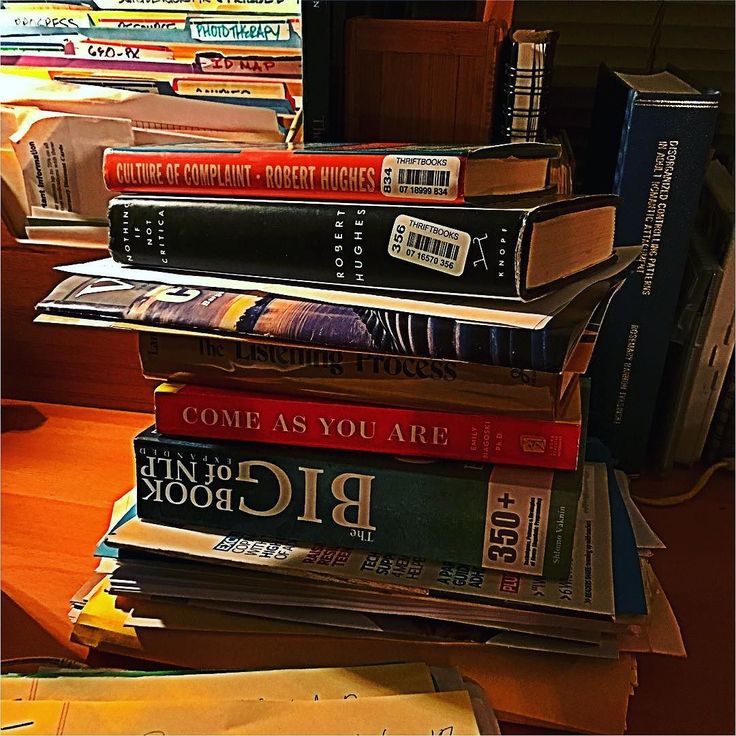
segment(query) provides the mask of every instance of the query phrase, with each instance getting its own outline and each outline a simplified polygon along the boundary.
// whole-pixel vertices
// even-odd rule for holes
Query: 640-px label
[[[391,155],[384,157],[381,169],[381,190],[385,197],[398,197],[406,199],[430,199],[452,201],[458,199],[458,185],[461,162],[460,157],[452,156]]]
[[[464,269],[471,242],[470,234],[456,229],[422,220],[405,215],[399,215],[394,222],[389,241],[388,251],[391,256],[420,266],[455,276],[460,276]]]
[[[539,468],[530,473],[528,469],[516,468],[512,469],[497,467],[491,473],[488,490],[483,557],[483,566],[526,574],[541,574],[543,567],[552,484],[554,476],[552,471],[545,472],[541,484]]]

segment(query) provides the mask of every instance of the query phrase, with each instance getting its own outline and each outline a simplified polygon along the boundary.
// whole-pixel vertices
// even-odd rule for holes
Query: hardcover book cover
[[[116,262],[138,267],[242,277],[315,286],[320,288],[393,293],[411,290],[432,297],[493,297],[525,301],[539,297],[612,261],[616,198],[608,196],[570,197],[551,196],[530,202],[510,201],[491,206],[458,205],[453,207],[424,205],[171,196],[120,195],[109,206],[110,252]]]
[[[453,204],[543,190],[546,185],[550,160],[559,156],[560,148],[553,144],[525,143],[475,147],[362,144],[309,144],[301,146],[241,146],[219,142],[201,142],[193,144],[106,149],[103,162],[106,187],[114,192],[280,198],[379,202],[431,202]]]
[[[591,432],[607,443],[620,468],[630,473],[639,472],[645,455],[695,215],[718,108],[718,92],[700,92],[670,72],[648,75],[621,74],[602,67],[599,78],[588,161],[588,192],[613,192],[623,197],[616,221],[615,244],[641,242],[643,247],[634,269],[611,306],[592,365]]]
[[[155,390],[156,428],[164,435],[247,441],[427,457],[574,470],[577,464],[581,427],[581,408],[579,396],[568,405],[565,415],[556,421],[496,415],[461,413],[349,404],[327,401],[298,400],[275,395],[260,394],[190,385],[163,383]]]

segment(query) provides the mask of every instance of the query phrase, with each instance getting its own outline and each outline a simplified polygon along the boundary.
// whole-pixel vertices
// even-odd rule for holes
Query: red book
[[[404,409],[321,401],[310,401],[197,386],[164,383],[155,392],[156,425],[159,432],[166,435],[243,441],[373,452],[396,455],[535,466],[554,469],[572,470],[576,468],[581,429],[579,392],[563,419],[555,421],[521,418],[501,415],[457,413]]]
[[[374,144],[325,144],[256,146],[218,142],[206,143],[107,149],[104,156],[104,178],[108,189],[121,192],[295,199],[382,202],[437,202],[457,204],[545,189],[550,159],[559,156],[559,146],[537,143],[517,143],[469,148]]]

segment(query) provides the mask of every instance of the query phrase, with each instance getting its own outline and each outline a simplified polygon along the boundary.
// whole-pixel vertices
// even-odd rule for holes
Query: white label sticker
[[[383,158],[381,184],[384,196],[417,199],[455,200],[458,196],[458,182],[461,159],[455,156],[391,155]]]
[[[551,471],[530,472],[526,469],[515,468],[511,471],[499,466],[492,471],[488,488],[485,533],[486,542],[483,552],[483,566],[528,574],[540,574],[543,569],[552,483],[555,474]]]
[[[469,233],[404,215],[399,215],[394,222],[388,247],[389,254],[393,257],[454,276],[459,276],[463,273],[471,241],[471,237]]]

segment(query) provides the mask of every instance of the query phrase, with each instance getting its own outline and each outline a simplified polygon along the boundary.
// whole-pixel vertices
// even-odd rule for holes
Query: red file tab
[[[254,394],[189,385],[163,384],[155,392],[156,429],[164,435],[257,442],[411,456],[532,466],[555,469],[572,470],[576,468],[581,429],[579,405],[568,421],[554,421],[527,419],[507,416],[426,411],[329,402],[302,401],[270,395]]]

